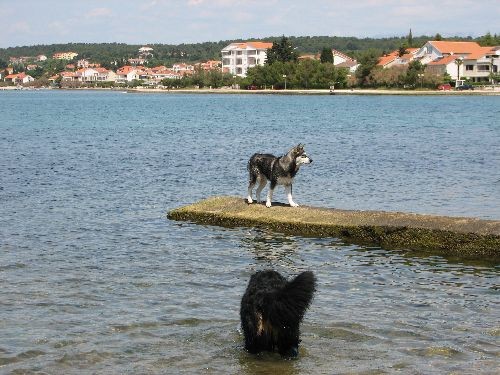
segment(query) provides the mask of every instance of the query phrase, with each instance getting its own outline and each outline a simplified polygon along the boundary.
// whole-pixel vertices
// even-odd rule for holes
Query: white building
[[[93,82],[97,81],[97,78],[99,74],[97,70],[90,68],[85,68],[78,70],[76,73],[77,80],[83,82]]]
[[[153,56],[153,48],[146,46],[144,46],[139,49],[139,56],[145,57],[149,56]]]
[[[29,83],[34,81],[34,78],[22,72],[23,73],[13,74],[7,75],[4,80],[7,82],[11,82],[18,85],[23,84]]]
[[[271,49],[274,43],[262,42],[257,42],[251,41],[249,42],[231,43],[231,44],[222,49],[222,71],[225,72],[242,77],[245,77],[249,68],[259,65],[264,65],[267,57],[267,49]]]
[[[500,47],[482,47],[482,49],[469,55],[464,58],[462,63],[463,73],[463,77],[469,79],[474,82],[487,82],[491,80],[491,73],[496,76],[500,71]]]
[[[333,64],[334,65],[336,65],[346,62],[356,61],[355,60],[343,53],[337,50],[333,49],[332,48]]]
[[[452,79],[469,79],[475,82],[486,82],[490,80],[490,73],[496,74],[499,72],[500,60],[500,47],[481,47],[478,43],[474,42],[436,41],[429,41],[424,46],[419,49],[415,55],[421,63],[427,65],[427,70],[438,75],[448,73]]]
[[[194,72],[194,65],[182,63],[176,63],[178,64],[173,64],[172,69],[172,70],[177,73],[182,73],[182,74],[186,73],[190,73]]]
[[[350,73],[354,73],[359,65],[356,60],[345,54],[337,50],[333,49],[332,48],[333,61],[333,65],[340,68],[348,68]]]

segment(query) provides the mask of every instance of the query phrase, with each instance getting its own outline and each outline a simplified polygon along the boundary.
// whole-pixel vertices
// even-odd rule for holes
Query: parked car
[[[474,87],[470,84],[465,84],[461,85],[457,87],[456,86],[456,90],[474,90]]]
[[[247,90],[256,90],[259,88],[255,85],[249,85],[248,87],[247,85]]]
[[[442,84],[438,85],[437,89],[443,91],[447,91],[452,89],[452,88],[451,84],[447,83],[446,84]]]

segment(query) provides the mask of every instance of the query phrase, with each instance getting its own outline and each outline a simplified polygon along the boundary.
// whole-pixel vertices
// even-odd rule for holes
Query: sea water
[[[499,264],[494,262],[467,261],[393,249],[349,244],[334,238],[306,238],[251,228],[221,228],[167,220],[168,210],[214,195],[246,195],[246,161],[255,152],[285,153],[291,146],[303,142],[314,163],[299,170],[294,187],[294,200],[300,204],[347,209],[396,211],[500,219],[500,96],[337,96],[130,94],[118,92],[48,90],[0,92],[0,373],[241,373],[423,373],[493,374],[498,370],[500,330]],[[318,280],[318,290],[302,326],[299,358],[288,362],[271,353],[255,356],[245,353],[239,322],[239,303],[250,276],[255,270],[273,268],[290,277],[304,270],[313,270]],[[284,191],[278,187],[273,199],[286,202]]]

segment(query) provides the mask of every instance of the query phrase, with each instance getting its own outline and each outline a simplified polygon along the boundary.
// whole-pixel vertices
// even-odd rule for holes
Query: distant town
[[[284,37],[277,42],[241,41],[230,43],[220,50],[220,59],[202,61],[194,63],[180,61],[169,66],[149,66],[155,55],[155,49],[150,46],[140,46],[135,56],[123,61],[110,61],[107,68],[87,58],[81,58],[76,51],[60,51],[48,56],[42,54],[35,56],[10,56],[6,66],[0,66],[0,87],[51,87],[68,88],[91,87],[138,87],[175,89],[181,87],[234,87],[250,89],[262,89],[327,88],[335,86],[339,88],[360,87],[422,89],[473,89],[478,86],[490,86],[494,88],[500,80],[500,46],[482,46],[475,41],[429,40],[419,47],[412,47],[411,35],[398,49],[379,55],[370,50],[356,58],[331,47],[327,47],[315,54],[297,55],[288,39]]]

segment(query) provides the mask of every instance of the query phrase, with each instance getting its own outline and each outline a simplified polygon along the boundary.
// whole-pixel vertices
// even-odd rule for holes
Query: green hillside
[[[45,55],[50,58],[55,52],[68,51],[73,51],[79,54],[79,58],[86,58],[106,65],[114,61],[120,65],[129,58],[137,56],[137,51],[143,45],[134,45],[122,43],[70,43],[66,44],[59,44],[13,47],[0,49],[0,59],[5,63],[11,57]],[[398,48],[407,41],[407,36],[387,38],[367,38],[324,36],[314,36],[296,37],[292,36],[288,38],[300,54],[317,53],[326,47],[335,49],[355,57],[363,51],[374,49],[380,53],[390,51]],[[221,49],[230,43],[242,40],[227,40],[223,41],[173,45],[169,44],[148,44],[154,51],[154,59],[151,63],[156,62],[169,65],[181,61],[190,62],[219,59]],[[500,44],[500,36],[488,34],[479,38],[464,37],[445,38],[452,40],[474,40],[487,45]],[[433,40],[437,36],[421,36],[412,38],[412,46],[419,47],[429,40]],[[282,37],[278,36],[252,40],[275,41]]]

